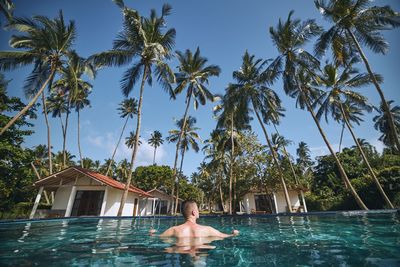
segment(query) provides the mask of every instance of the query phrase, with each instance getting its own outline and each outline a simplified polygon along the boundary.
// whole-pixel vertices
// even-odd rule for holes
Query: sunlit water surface
[[[148,231],[152,227],[161,232],[171,226],[181,223],[182,219],[166,219],[142,218],[138,219],[88,218],[11,223],[0,223],[0,266],[46,266],[50,265],[65,266],[122,266],[126,265],[133,266],[293,266],[297,265],[304,266],[400,266],[400,216],[397,212],[381,213],[351,213],[328,215],[261,217],[223,217],[201,218],[198,223],[210,225],[224,232],[230,232],[235,228],[241,232],[239,236],[211,242],[215,249],[205,248],[191,248],[189,254],[172,253],[174,245],[170,240],[162,240],[156,236],[149,236]]]

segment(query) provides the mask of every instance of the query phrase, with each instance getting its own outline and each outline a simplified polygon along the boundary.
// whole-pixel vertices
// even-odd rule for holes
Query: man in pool
[[[205,226],[197,224],[196,221],[199,217],[199,211],[196,202],[192,201],[184,201],[182,212],[185,219],[184,223],[180,225],[172,227],[168,229],[159,236],[164,237],[189,238],[201,238],[210,237],[223,238],[240,235],[238,230],[233,230],[231,234],[226,234],[219,231],[209,226]],[[151,229],[149,234],[154,234],[157,230]]]

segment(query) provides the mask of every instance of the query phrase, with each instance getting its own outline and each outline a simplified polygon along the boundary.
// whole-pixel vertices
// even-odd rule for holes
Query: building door
[[[71,216],[99,216],[101,211],[102,204],[104,196],[104,191],[84,191],[78,190],[75,197],[74,204],[72,209]]]
[[[264,194],[260,194],[254,196],[256,208],[256,211],[264,211],[268,213],[273,213],[273,205],[274,201],[271,195]]]
[[[136,216],[137,214],[138,203],[138,199],[136,197],[134,200],[134,205],[133,216]]]

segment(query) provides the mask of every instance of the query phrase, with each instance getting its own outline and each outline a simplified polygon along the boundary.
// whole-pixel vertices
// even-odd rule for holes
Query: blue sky
[[[163,3],[171,3],[173,10],[167,21],[168,27],[174,27],[177,33],[175,50],[195,49],[199,45],[202,55],[208,58],[210,64],[218,64],[222,70],[221,76],[210,80],[209,87],[213,93],[223,93],[228,83],[232,81],[232,72],[240,67],[242,55],[246,49],[258,57],[266,59],[277,57],[277,52],[270,39],[268,28],[277,25],[279,18],[286,18],[290,10],[295,10],[294,16],[302,19],[313,18],[326,29],[329,25],[322,18],[312,1],[295,1],[291,0],[269,1],[260,0],[248,1],[231,0],[217,1],[213,0],[157,1],[153,0],[141,1],[125,0],[126,5],[139,10],[141,14],[148,15],[151,7],[160,12]],[[63,9],[65,20],[75,20],[78,34],[75,46],[78,53],[85,57],[111,48],[113,40],[122,27],[122,17],[120,9],[110,0],[88,0],[82,1],[68,0],[15,0],[15,16],[45,15],[51,17],[57,16],[58,10]],[[123,97],[118,82],[127,66],[119,68],[108,68],[100,70],[96,79],[92,81],[93,91],[90,97],[92,107],[81,111],[81,140],[83,156],[102,161],[110,157],[124,122],[119,116],[117,108]],[[154,130],[160,130],[165,138],[171,128],[175,128],[174,118],[181,118],[184,111],[184,95],[178,96],[175,101],[170,101],[168,96],[155,82],[152,87],[146,86],[144,96],[143,115],[141,137],[146,140]],[[326,154],[327,150],[310,115],[305,111],[297,109],[293,100],[284,95],[281,82],[277,82],[274,88],[282,99],[287,112],[279,128],[282,135],[294,142],[288,149],[291,154],[295,154],[295,149],[300,141],[307,142],[314,156]],[[398,85],[400,81],[399,73],[400,51],[398,47],[400,39],[400,30],[394,30],[384,34],[392,48],[387,55],[377,55],[366,49],[366,53],[375,71],[384,76],[384,82],[382,86],[387,98],[394,100],[399,104],[400,96]],[[204,141],[215,126],[211,108],[216,104],[210,103],[195,110],[191,109],[189,114],[196,117],[200,135]],[[367,140],[381,150],[383,145],[378,141],[379,133],[373,129],[372,117],[377,114],[372,113],[365,116],[365,122],[354,129],[359,137]],[[24,98],[21,87],[32,67],[5,73],[7,79],[12,79],[9,88],[9,94]],[[40,116],[35,122],[35,134],[28,138],[25,145],[29,147],[46,143],[46,131],[44,119]],[[158,151],[157,164],[173,165],[175,145],[165,143]],[[78,157],[76,115],[72,113],[67,143],[67,149]],[[189,176],[198,166],[205,156],[200,152],[196,154],[190,150],[185,157],[184,173]],[[52,143],[55,151],[61,150],[62,140],[59,120],[51,119]],[[322,123],[331,142],[337,149],[341,128],[332,121],[328,124]],[[144,142],[140,149],[136,166],[152,164],[152,148]],[[374,88],[366,87],[359,91],[367,96],[372,103],[379,105],[379,98]],[[0,50],[9,50],[8,40],[11,33],[0,30]],[[130,158],[130,150],[122,144],[116,159]],[[390,4],[395,10],[400,11],[400,1],[374,1],[378,5]],[[344,146],[353,146],[351,136],[345,131]],[[260,128],[253,120],[253,129],[264,144]],[[128,126],[129,130],[136,128],[136,122],[132,120]],[[138,97],[138,85],[130,96]],[[170,63],[176,68],[176,59]],[[360,69],[365,70],[361,64]]]

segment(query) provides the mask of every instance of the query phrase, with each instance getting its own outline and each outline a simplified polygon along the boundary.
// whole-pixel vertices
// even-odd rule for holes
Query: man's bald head
[[[190,201],[185,201],[183,204],[182,211],[184,218],[187,219],[192,215],[193,215],[197,218],[198,216],[198,208],[196,202],[194,201],[188,200]],[[193,214],[193,210],[196,213],[194,214]]]

